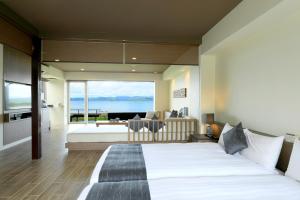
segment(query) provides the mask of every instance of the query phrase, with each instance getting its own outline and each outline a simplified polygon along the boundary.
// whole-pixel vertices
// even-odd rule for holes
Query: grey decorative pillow
[[[171,115],[170,113],[170,118],[177,118],[178,114],[179,113],[175,110],[172,110]]]
[[[151,121],[147,122],[145,126],[153,133],[157,133],[163,126],[163,122],[159,121],[158,120],[157,122],[158,118],[155,114],[151,119]]]
[[[246,148],[248,148],[246,137],[243,130],[242,123],[239,123],[238,125],[227,132],[223,134],[223,138],[224,142],[225,152],[232,155]]]
[[[135,121],[130,123],[129,126],[129,128],[135,132],[137,132],[141,129],[143,128],[143,122],[141,120],[140,116],[138,114],[132,119],[137,121]],[[128,125],[126,125],[127,126],[128,128]]]

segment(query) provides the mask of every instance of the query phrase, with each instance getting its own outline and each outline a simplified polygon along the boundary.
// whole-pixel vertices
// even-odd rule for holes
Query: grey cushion
[[[140,117],[138,114],[132,119],[134,120],[138,120],[130,123],[129,122],[129,128],[135,132],[137,132],[141,129],[143,128],[143,122],[142,122]],[[128,125],[126,125],[127,126],[128,128]]]
[[[157,121],[158,119],[159,118],[155,115],[154,115],[149,122],[145,123],[145,127],[149,129],[152,133],[157,133],[163,126],[163,122],[159,121]]]
[[[169,117],[172,118],[177,118],[178,114],[179,113],[175,110],[172,110],[172,111]]]
[[[239,123],[238,125],[227,132],[223,134],[223,138],[224,142],[225,152],[228,154],[234,154],[246,148],[248,148],[246,137],[243,130],[242,123]]]

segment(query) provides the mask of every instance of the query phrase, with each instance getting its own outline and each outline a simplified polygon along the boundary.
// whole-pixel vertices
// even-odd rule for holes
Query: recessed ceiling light
[[[132,57],[132,60],[136,60],[137,58],[136,57]]]
[[[137,70],[133,69],[130,71],[134,72]]]
[[[55,62],[59,62],[61,60],[57,59],[54,59]]]
[[[152,72],[155,74],[159,73],[155,71],[156,72]]]
[[[81,68],[80,71],[85,71],[85,69],[83,68]]]

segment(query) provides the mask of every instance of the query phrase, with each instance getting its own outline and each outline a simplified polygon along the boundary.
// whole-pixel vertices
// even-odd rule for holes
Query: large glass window
[[[87,112],[82,115],[84,116],[88,116],[88,122],[94,122],[100,120],[108,120],[108,113],[132,113],[152,111],[154,110],[154,82],[142,82],[120,81],[86,81],[86,90],[79,94],[78,90],[79,91],[83,91],[81,89],[85,87],[79,84],[78,86],[81,88],[71,90],[71,87],[76,87],[70,83],[70,107],[78,112],[78,108],[87,108]],[[87,104],[85,107],[84,101],[84,95],[86,91],[87,97]],[[83,98],[71,98],[74,96],[80,96],[80,94]],[[70,122],[75,122],[71,119],[72,115],[70,111]],[[76,91],[78,94],[71,94],[72,91]],[[77,84],[79,83],[73,82]]]
[[[75,123],[80,123],[85,122],[85,112],[86,108],[85,104],[85,87],[86,82],[70,82],[69,85],[69,108],[70,118],[70,122]]]

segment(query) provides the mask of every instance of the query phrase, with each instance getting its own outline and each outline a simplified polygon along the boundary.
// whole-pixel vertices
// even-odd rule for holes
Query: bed
[[[187,142],[189,136],[197,131],[197,120],[192,118],[176,118],[172,119],[168,119],[164,121],[158,120],[128,120],[128,127],[122,124],[112,125],[102,125],[98,127],[92,124],[77,126],[72,125],[73,129],[68,131],[67,136],[67,141],[65,146],[70,150],[99,150],[103,151],[109,146],[113,144],[120,143],[152,143]]]
[[[138,179],[114,181],[104,181],[99,178],[99,174],[103,169],[115,147],[110,147],[106,150],[95,168],[89,185],[83,190],[78,199],[81,200],[119,200],[126,199],[137,200],[141,199],[146,200],[161,200],[165,199],[172,200],[178,200],[185,199],[192,200],[196,199],[201,200],[261,200],[269,199],[276,200],[300,200],[300,183],[294,179],[280,175],[278,171],[269,169],[248,159],[241,154],[227,155],[220,144],[212,143],[188,143],[186,144],[144,144],[139,146],[142,150],[147,177],[143,179]],[[290,156],[291,152],[285,147],[290,145],[285,144],[279,162],[285,163],[286,158],[282,157]],[[134,146],[129,152],[137,153],[133,149],[138,147]],[[271,148],[268,144],[265,148]],[[274,138],[273,142],[279,139]]]
[[[80,126],[74,126],[72,129],[68,130],[67,137],[67,142],[65,146],[70,150],[99,150],[103,151],[111,145],[115,143],[127,143],[128,139],[128,128],[124,125],[103,125],[100,127],[96,127],[93,123],[88,125]]]
[[[67,142],[74,142],[72,143],[81,142],[127,142],[128,132],[128,128],[124,125],[101,125],[101,127],[96,127],[93,123],[92,125],[88,125],[82,126],[73,130],[70,130],[67,135]]]
[[[277,171],[267,170],[237,154],[232,156],[224,154],[224,150],[218,144],[212,143],[190,143],[188,144],[147,144],[143,145],[144,156],[147,169],[147,180],[120,181],[118,182],[102,182],[98,183],[97,167],[102,167],[101,163],[105,155],[99,161],[94,171],[90,184],[83,190],[78,199],[81,200],[97,200],[101,199],[110,200],[118,200],[127,199],[136,200],[140,199],[147,200],[180,200],[184,199],[193,200],[266,200],[270,199],[275,200],[300,200],[300,183],[295,180],[277,173]],[[183,163],[175,160],[175,158],[185,159]],[[205,162],[199,162],[199,158],[207,159]],[[151,158],[151,162],[146,160]],[[140,188],[145,185],[144,189]],[[159,156],[154,156],[159,153]],[[105,153],[107,154],[109,148]]]
[[[300,184],[298,179],[282,176],[283,172],[288,164],[291,153],[291,149],[292,143],[285,142],[282,149],[283,137],[270,137],[260,136],[246,129],[248,143],[248,148],[241,152],[231,155],[225,153],[224,145],[213,143],[158,144],[154,144],[114,145],[108,148],[101,157],[94,170],[90,181],[90,185],[84,189],[79,197],[80,200],[97,200],[101,199],[110,200],[120,200],[125,199],[136,200],[140,199],[147,200],[154,199],[159,200],[163,199],[216,200],[223,199],[238,200],[249,199],[253,200],[262,199],[283,200],[287,199],[300,200]],[[259,158],[265,158],[272,167],[270,168],[254,159],[247,157],[247,153],[249,154],[254,147],[258,148]],[[277,160],[281,171],[275,169]],[[271,159],[272,155],[278,155],[275,160]],[[125,160],[125,165],[122,164],[122,160]],[[144,162],[135,162],[140,159]],[[280,151],[281,149],[281,155],[278,162]],[[140,167],[145,170],[139,171]],[[131,163],[128,167],[126,163]],[[113,160],[115,163],[109,163]]]
[[[278,175],[261,175],[259,176],[233,176],[211,177],[200,177],[178,178],[169,178],[148,180],[149,188],[149,192],[152,200],[181,200],[185,199],[192,200],[300,200],[300,183],[286,177]],[[93,185],[88,185],[83,191],[77,200],[85,200]],[[122,196],[128,194],[128,191],[119,190],[114,194]],[[110,198],[102,198],[108,200],[113,199],[123,199],[116,196],[110,195]],[[120,182],[119,185],[125,184],[124,182]],[[106,183],[96,183],[101,185]],[[102,199],[100,198],[93,198],[96,199]]]
[[[219,144],[215,143],[172,143],[168,144],[142,144],[142,146],[147,173],[147,179],[154,179],[178,177],[220,176],[243,175],[264,175],[277,174],[277,170],[268,170],[257,164],[243,157],[238,154],[233,156],[226,154]],[[98,182],[99,174],[109,151],[111,147],[109,147],[102,155],[95,168],[92,174],[90,181],[91,184]]]

